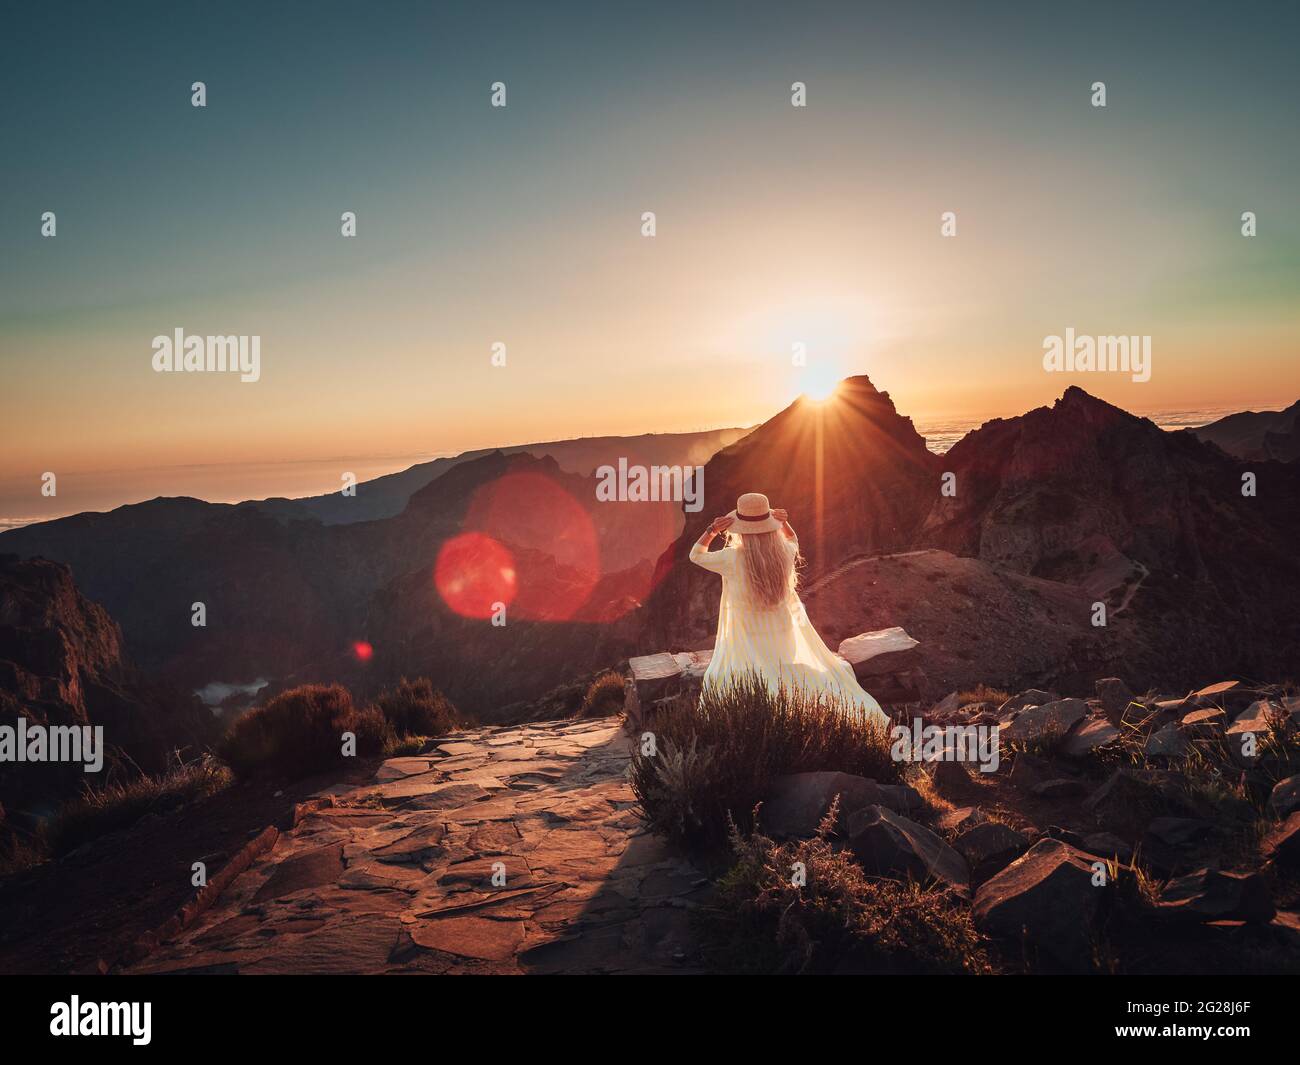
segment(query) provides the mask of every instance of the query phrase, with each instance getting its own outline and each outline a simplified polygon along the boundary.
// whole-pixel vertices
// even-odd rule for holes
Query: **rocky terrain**
[[[364,694],[409,674],[430,676],[464,709],[490,720],[536,716],[555,688],[614,666],[647,646],[699,651],[712,641],[718,602],[716,579],[687,562],[688,547],[711,516],[730,510],[738,493],[758,487],[790,512],[800,536],[811,617],[836,632],[892,622],[924,634],[927,654],[949,656],[935,683],[980,676],[974,663],[989,662],[988,683],[1035,684],[1118,672],[1170,687],[1190,685],[1207,671],[1238,677],[1274,677],[1300,640],[1300,563],[1291,545],[1300,516],[1300,464],[1238,459],[1186,432],[1169,433],[1071,387],[1056,404],[983,425],[939,458],[867,377],[854,377],[826,404],[801,399],[710,457],[704,468],[704,510],[687,516],[675,503],[598,502],[592,477],[565,469],[552,457],[496,452],[448,464],[392,517],[334,525],[261,504],[218,506],[191,500],[164,500],[27,527],[0,535],[0,548],[66,561],[86,594],[110,609],[141,665],[191,688],[269,680],[264,697],[295,683],[339,681]],[[436,563],[449,543],[459,551],[457,591],[440,585]],[[602,446],[595,443],[565,459],[586,470]],[[914,565],[869,559],[929,549]],[[192,602],[207,604],[207,627],[188,625]],[[506,625],[492,625],[487,606],[506,603]],[[1256,494],[1242,495],[1244,473],[1256,477]],[[1098,602],[1107,608],[1106,626],[1094,621]]]
[[[103,726],[107,758],[96,784],[113,777],[115,768],[125,760],[150,772],[161,768],[172,750],[199,747],[213,738],[212,718],[193,697],[149,682],[124,655],[122,632],[104,609],[79,593],[68,567],[44,560],[20,561],[16,556],[0,556],[0,724],[13,728],[20,714],[34,725]],[[88,779],[81,765],[5,761],[0,762],[0,822],[30,830],[35,821]]]
[[[142,936],[121,961],[128,973],[616,973],[690,972],[698,969],[689,932],[689,915],[707,886],[699,871],[641,827],[625,774],[629,739],[616,718],[573,722],[551,722],[510,729],[476,729],[437,740],[422,755],[386,760],[369,783],[333,787],[299,805],[292,830],[274,836],[274,845],[189,925]]]
[[[1078,586],[1117,612],[1122,606],[1136,622],[1125,642],[1125,666],[1154,683],[1172,684],[1209,671],[1268,677],[1300,642],[1300,614],[1293,608],[1300,585],[1300,560],[1293,549],[1294,531],[1300,524],[1300,467],[1271,463],[1256,465],[1257,493],[1242,494],[1244,465],[1184,433],[1167,433],[1072,386],[1052,408],[1041,408],[1015,419],[993,421],[970,433],[944,456],[944,468],[956,475],[957,494],[936,499],[920,536],[923,542],[1033,576]]]

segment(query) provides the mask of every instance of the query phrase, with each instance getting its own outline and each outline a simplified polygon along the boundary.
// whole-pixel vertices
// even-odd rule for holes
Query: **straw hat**
[[[734,524],[726,531],[730,533],[751,534],[774,532],[781,528],[781,524],[772,515],[768,497],[761,493],[745,493],[738,498],[736,509],[731,512],[730,516],[735,519]]]

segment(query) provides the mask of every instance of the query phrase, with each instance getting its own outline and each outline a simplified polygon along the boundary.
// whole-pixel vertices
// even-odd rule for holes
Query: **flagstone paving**
[[[388,759],[370,784],[315,798],[267,856],[244,873],[197,923],[128,972],[318,973],[626,973],[698,970],[689,930],[690,911],[702,898],[706,882],[698,871],[643,828],[626,775],[630,743],[617,718],[471,730],[443,738],[419,756]]]

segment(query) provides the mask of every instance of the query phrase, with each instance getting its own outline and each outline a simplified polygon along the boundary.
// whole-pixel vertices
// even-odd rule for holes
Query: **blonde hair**
[[[779,606],[788,594],[798,586],[794,554],[787,549],[783,532],[779,531],[741,535],[729,533],[730,546],[738,547],[743,558],[749,594],[755,605],[769,607]]]

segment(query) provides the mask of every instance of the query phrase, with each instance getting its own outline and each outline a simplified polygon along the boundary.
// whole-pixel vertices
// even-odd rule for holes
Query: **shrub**
[[[720,881],[714,902],[701,910],[698,921],[702,942],[713,966],[728,971],[771,973],[842,972],[979,974],[993,971],[981,940],[968,912],[943,890],[867,876],[849,853],[835,849],[827,840],[839,808],[836,800],[814,839],[777,844],[756,831],[747,838],[732,826],[731,845],[737,862]],[[790,871],[800,862],[807,875],[796,885]]]
[[[378,696],[375,703],[397,737],[429,737],[445,735],[459,725],[459,716],[455,707],[441,691],[436,691],[428,678],[418,678],[412,682],[403,676],[395,689],[385,691]]]
[[[609,716],[621,712],[624,705],[625,688],[623,677],[618,673],[608,670],[592,681],[575,716],[581,718]]]
[[[872,725],[835,702],[783,688],[773,695],[759,676],[751,675],[729,686],[707,688],[698,700],[682,696],[657,710],[649,728],[655,741],[654,754],[638,748],[632,759],[632,786],[653,828],[674,840],[692,847],[723,844],[731,817],[747,828],[752,809],[767,793],[774,778],[784,773],[835,770],[885,781],[898,780],[899,768],[889,755],[888,729]]]
[[[220,754],[241,777],[262,771],[295,778],[340,767],[343,732],[355,733],[358,755],[380,755],[393,738],[393,731],[382,711],[374,705],[357,711],[348,690],[337,685],[305,685],[286,691],[235,721],[221,743]]]
[[[231,781],[231,771],[209,756],[204,756],[196,762],[178,765],[158,775],[142,775],[123,782],[114,782],[99,788],[86,788],[79,797],[65,804],[47,825],[44,836],[50,852],[57,856],[68,852],[92,839],[128,827],[147,814],[169,810],[224,789]]]

